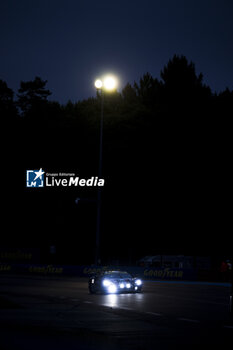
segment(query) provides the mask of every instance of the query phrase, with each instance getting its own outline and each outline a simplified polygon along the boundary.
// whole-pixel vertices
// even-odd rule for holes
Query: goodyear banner
[[[197,269],[185,269],[163,268],[152,268],[121,266],[105,266],[85,265],[81,266],[63,265],[41,264],[12,264],[0,263],[0,273],[8,272],[19,273],[24,273],[36,275],[59,276],[65,276],[88,277],[99,272],[106,270],[121,270],[126,271],[136,277],[139,277],[144,280],[174,280],[179,281],[186,280],[190,280],[194,281],[197,280]]]
[[[14,248],[0,247],[0,263],[38,263],[40,260],[40,250],[36,248]]]
[[[191,281],[197,280],[197,270],[195,269],[181,269],[163,268],[153,269],[147,268],[149,269],[144,269],[143,274],[144,279],[159,280],[175,280],[179,281],[184,280],[193,280]]]

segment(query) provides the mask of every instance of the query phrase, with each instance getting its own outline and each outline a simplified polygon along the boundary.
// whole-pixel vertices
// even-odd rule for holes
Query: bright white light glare
[[[139,289],[137,288],[139,287],[135,286],[135,290]]]
[[[111,283],[110,284],[108,287],[108,292],[111,293],[116,293],[117,292],[117,288],[115,284]]]
[[[103,85],[102,81],[99,79],[98,78],[95,82],[95,86],[97,89],[101,89]]]
[[[143,283],[142,282],[140,279],[137,279],[135,282],[136,285],[139,286]]]
[[[129,284],[128,282],[126,285],[126,288],[130,288],[131,286],[130,282]]]
[[[120,285],[119,285],[121,289],[125,287],[124,283],[120,283]]]
[[[109,280],[105,279],[103,281],[103,285],[106,287],[108,287],[111,283]]]
[[[117,81],[115,77],[113,76],[109,76],[105,77],[103,84],[105,89],[110,91],[116,89],[117,83]]]

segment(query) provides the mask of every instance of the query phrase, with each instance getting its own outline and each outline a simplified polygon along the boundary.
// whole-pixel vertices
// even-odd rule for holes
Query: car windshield
[[[132,278],[132,277],[129,273],[122,271],[113,271],[107,272],[107,270],[104,274],[105,277],[112,278],[121,278],[123,279],[128,278]]]

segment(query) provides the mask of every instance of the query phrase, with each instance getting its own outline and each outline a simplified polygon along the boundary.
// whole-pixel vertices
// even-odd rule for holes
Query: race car
[[[88,282],[88,286],[90,294],[97,293],[117,294],[120,293],[134,293],[141,292],[143,283],[141,279],[133,277],[127,272],[123,271],[104,271],[90,277]]]

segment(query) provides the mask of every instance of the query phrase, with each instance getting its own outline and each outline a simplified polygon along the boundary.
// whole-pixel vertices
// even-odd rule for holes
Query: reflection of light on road
[[[143,300],[143,294],[141,293],[136,293],[134,296],[137,301],[139,301]]]
[[[136,304],[141,305],[141,302],[143,302],[143,295],[142,293],[130,294],[126,293],[128,294],[109,294],[102,296],[105,298],[102,300],[102,304],[109,307],[116,308],[116,307],[121,308],[126,308],[129,306],[130,308],[134,308],[136,305]]]
[[[117,302],[117,298],[118,296],[114,294],[108,294],[110,295],[106,295],[106,301],[105,305],[109,306],[110,307],[116,307],[118,303]]]

